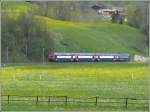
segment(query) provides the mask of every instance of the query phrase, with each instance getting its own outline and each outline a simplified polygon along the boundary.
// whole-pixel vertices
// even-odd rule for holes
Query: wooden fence
[[[41,102],[48,102],[46,103],[51,104],[53,102],[60,102],[66,105],[67,105],[71,102],[76,103],[91,103],[95,105],[99,105],[104,103],[107,104],[105,103],[114,104],[123,104],[126,109],[128,109],[128,107],[130,104],[147,105],[148,108],[148,99],[141,99],[125,98],[108,98],[96,97],[98,96],[94,97],[90,97],[86,98],[81,97],[79,98],[75,97],[63,96],[25,96],[9,95],[2,95],[1,98],[2,102],[6,102],[8,104],[15,102],[35,102],[33,103],[37,104]]]

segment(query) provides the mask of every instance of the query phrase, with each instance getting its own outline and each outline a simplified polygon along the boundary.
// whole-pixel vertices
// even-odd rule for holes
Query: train
[[[56,52],[52,53],[49,53],[48,56],[48,61],[51,62],[126,62],[130,61],[130,55],[126,53],[122,54],[112,53],[61,53]]]

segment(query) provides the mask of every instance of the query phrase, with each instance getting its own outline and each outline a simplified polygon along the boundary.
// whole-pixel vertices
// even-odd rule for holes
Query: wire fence
[[[10,95],[2,95],[2,102],[4,102],[8,104],[10,104],[16,102],[20,102],[24,103],[27,102],[31,102],[35,104],[38,104],[42,102],[47,102],[45,103],[51,104],[55,102],[60,103],[61,103],[67,106],[68,104],[73,103],[79,103],[77,104],[81,103],[84,104],[88,103],[96,105],[95,106],[103,104],[120,104],[124,105],[124,108],[127,109],[129,108],[127,107],[131,105],[133,106],[134,104],[148,108],[148,99],[142,99],[126,98],[108,98],[96,97],[98,96],[94,97],[85,97],[87,98],[82,97],[76,98],[78,97],[61,96],[26,96]]]

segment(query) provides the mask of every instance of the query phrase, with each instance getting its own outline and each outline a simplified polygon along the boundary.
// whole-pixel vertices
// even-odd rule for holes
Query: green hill
[[[132,55],[137,54],[141,54],[146,55],[148,50],[148,49],[145,44],[144,38],[145,38],[138,30],[133,28],[126,25],[115,24],[109,23],[92,24],[90,23],[82,23],[66,22],[62,21],[54,20],[44,17],[39,17],[39,16],[35,18],[37,18],[46,21],[49,31],[55,32],[57,35],[55,38],[55,51],[60,52],[111,52],[124,53],[128,53]]]
[[[74,22],[64,21],[52,19],[44,16],[40,16],[37,12],[39,11],[38,6],[28,3],[20,2],[22,3],[16,3],[16,1],[13,5],[10,3],[5,4],[7,7],[7,9],[2,7],[3,11],[4,9],[7,14],[7,10],[12,9],[10,10],[15,10],[15,14],[9,13],[10,17],[14,18],[22,14],[29,13],[32,11],[33,16],[36,23],[37,25],[40,20],[41,23],[41,21],[45,23],[46,30],[49,30],[47,31],[53,34],[54,53],[55,52],[93,52],[114,53],[128,53],[132,56],[136,54],[138,54],[146,56],[148,55],[148,47],[146,44],[145,39],[146,37],[138,30],[134,28],[124,24],[124,25],[119,24],[107,23],[92,23]],[[47,50],[46,54],[51,51],[51,50]],[[46,46],[47,48],[48,49],[50,47]],[[19,55],[19,51],[17,51],[18,53]],[[6,45],[7,41],[5,44]]]

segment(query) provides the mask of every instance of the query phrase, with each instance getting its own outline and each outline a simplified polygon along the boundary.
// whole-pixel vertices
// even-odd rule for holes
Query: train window
[[[71,56],[57,56],[57,58],[71,58]]]
[[[92,58],[94,56],[78,56],[78,58]]]
[[[77,58],[77,56],[73,56],[73,58]]]
[[[114,56],[115,58],[119,58],[119,56]]]
[[[98,58],[98,56],[94,56],[94,58]]]
[[[128,58],[128,56],[118,56],[121,58]]]
[[[114,56],[100,56],[100,58],[114,58]]]

